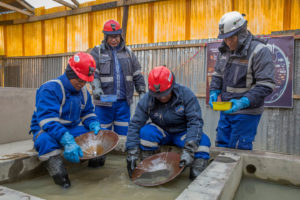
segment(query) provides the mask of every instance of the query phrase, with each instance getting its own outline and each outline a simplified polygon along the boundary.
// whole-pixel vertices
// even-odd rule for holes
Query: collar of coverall
[[[62,81],[64,84],[65,89],[71,92],[72,93],[77,93],[81,91],[80,89],[79,91],[74,88],[70,81],[67,77],[66,73],[65,72],[62,76]]]

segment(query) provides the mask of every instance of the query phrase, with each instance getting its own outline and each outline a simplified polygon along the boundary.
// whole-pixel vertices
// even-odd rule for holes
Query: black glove
[[[137,93],[139,94],[139,98],[141,99],[145,94],[146,93],[146,89],[145,86],[140,86],[136,88]]]
[[[198,147],[198,143],[195,142],[197,141],[189,141],[187,142],[186,142],[182,152],[180,161],[179,165],[180,169],[182,167],[189,166],[193,163],[194,159],[194,154]]]
[[[132,174],[136,166],[136,163],[139,157],[139,149],[137,148],[132,148],[134,149],[129,149],[127,152],[127,166],[128,174],[131,179],[132,175]]]

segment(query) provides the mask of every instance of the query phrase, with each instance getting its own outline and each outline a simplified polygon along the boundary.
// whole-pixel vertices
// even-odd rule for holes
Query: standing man
[[[203,122],[201,115],[201,109],[197,99],[191,90],[184,86],[177,84],[173,73],[166,66],[158,66],[151,70],[149,74],[148,81],[149,93],[145,94],[138,104],[133,117],[130,123],[127,137],[126,148],[128,154],[127,159],[127,167],[130,178],[139,157],[140,148],[141,150],[142,159],[153,154],[158,149],[160,145],[174,144],[182,149],[180,167],[190,166],[190,179],[194,179],[205,169],[208,164],[209,154],[210,140],[207,135],[202,132]],[[146,124],[149,117],[151,122]]]
[[[96,107],[95,111],[100,121],[102,127],[111,130],[113,126],[115,132],[122,136],[127,135],[128,128],[128,124],[130,120],[130,105],[133,100],[134,86],[139,95],[143,95],[145,92],[145,83],[144,78],[141,73],[141,67],[136,57],[131,50],[126,47],[125,42],[121,35],[123,33],[119,23],[113,20],[108,20],[103,26],[104,39],[101,45],[96,46],[92,49],[91,54],[94,58],[96,62],[96,69],[95,78],[93,82],[93,95],[94,103]]]
[[[64,166],[62,157],[60,156],[61,148],[64,148],[64,154],[65,159],[71,162],[78,163],[83,154],[82,150],[76,143],[74,138],[86,132],[93,131],[96,135],[101,129],[100,124],[94,112],[94,106],[92,103],[91,97],[85,86],[86,82],[91,82],[94,78],[94,74],[96,67],[94,59],[91,55],[84,53],[76,53],[69,61],[64,74],[53,80],[46,82],[37,90],[36,99],[35,110],[32,117],[30,131],[33,135],[34,146],[41,161],[45,161],[45,166],[52,177],[55,183],[65,188],[71,187],[67,172]]]
[[[222,101],[228,101],[232,102],[232,107],[229,111],[221,112],[217,129],[216,146],[220,147],[235,148],[239,149],[252,150],[252,146],[260,119],[263,112],[264,98],[272,93],[275,86],[274,75],[274,65],[270,51],[265,42],[252,35],[247,29],[247,22],[239,12],[234,11],[225,14],[221,19],[219,23],[219,34],[218,38],[224,40],[219,48],[219,53],[210,86],[210,98],[209,103],[212,108],[212,102],[216,102],[220,93]]]

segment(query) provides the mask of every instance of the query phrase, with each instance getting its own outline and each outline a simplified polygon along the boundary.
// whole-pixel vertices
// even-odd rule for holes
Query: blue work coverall
[[[229,101],[233,99],[239,99],[246,96],[250,102],[250,106],[248,108],[239,110],[231,114],[226,114],[221,112],[217,129],[216,146],[221,147],[233,148],[251,150],[263,109],[265,97],[272,93],[274,86],[275,88],[274,71],[275,69],[270,50],[266,45],[266,42],[254,36],[249,31],[244,34],[238,35],[238,50],[232,52],[223,41],[220,47],[215,68],[210,86],[210,91],[220,91],[222,101]]]
[[[97,120],[97,116],[94,112],[94,106],[89,93],[85,86],[78,92],[73,86],[65,74],[64,74],[56,79],[44,83],[36,92],[36,100],[35,109],[32,118],[30,131],[33,135],[34,147],[38,152],[40,160],[46,160],[53,156],[58,155],[61,151],[62,146],[59,141],[60,141],[63,134],[68,131],[72,135],[76,137],[84,133],[89,132],[89,124]]]
[[[195,151],[195,158],[209,159],[209,155],[210,139],[206,134],[202,132],[203,122],[201,115],[201,109],[196,97],[190,89],[184,86],[174,83],[175,84],[172,91],[172,97],[168,103],[163,104],[147,93],[139,102],[134,115],[129,125],[126,147],[127,150],[139,147],[142,150],[157,150],[160,145],[174,144],[175,145],[182,148],[187,141],[195,141],[199,144],[199,148]],[[145,124],[150,117],[151,122]]]

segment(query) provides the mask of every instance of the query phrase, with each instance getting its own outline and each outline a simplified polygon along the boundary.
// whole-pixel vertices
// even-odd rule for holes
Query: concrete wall
[[[34,108],[35,99],[35,95],[36,89],[24,88],[0,88],[0,128],[1,126],[0,133],[0,144],[23,140],[33,138],[27,133],[29,132],[30,124],[31,119]]]

